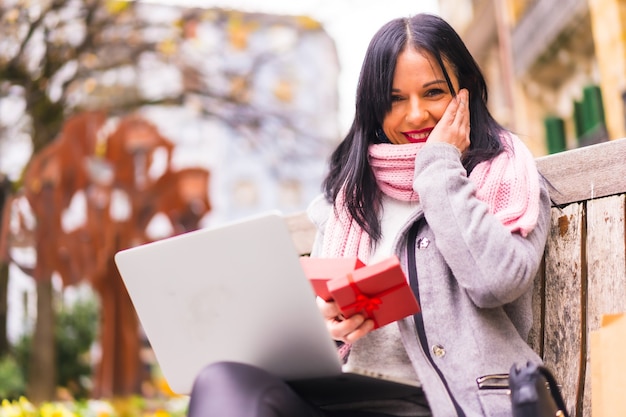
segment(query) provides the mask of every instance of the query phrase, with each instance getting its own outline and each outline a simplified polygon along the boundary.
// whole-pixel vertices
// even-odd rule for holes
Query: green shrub
[[[56,349],[57,385],[68,389],[75,398],[80,399],[86,398],[89,392],[92,370],[88,354],[98,332],[98,321],[99,307],[95,299],[85,299],[77,301],[70,306],[66,306],[57,312],[55,320],[55,339]],[[32,334],[24,334],[13,348],[14,354],[22,380],[26,380],[28,373],[28,366],[31,354]]]
[[[92,299],[75,302],[70,308],[64,309],[57,314],[55,330],[57,377],[57,385],[68,388],[76,398],[84,398],[88,396],[88,382],[91,378],[92,370],[89,355],[89,351],[96,337],[98,328],[98,306]]]
[[[0,399],[14,400],[25,394],[25,380],[19,365],[14,357],[10,355],[6,355],[0,359]]]

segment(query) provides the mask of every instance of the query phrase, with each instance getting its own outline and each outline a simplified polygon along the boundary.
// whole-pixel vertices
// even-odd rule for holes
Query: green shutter
[[[584,111],[583,102],[581,101],[574,101],[574,123],[576,139],[582,137],[585,131]]]
[[[601,125],[605,125],[605,118],[602,100],[602,95],[599,86],[595,85],[591,85],[584,87],[583,92],[584,131],[584,134],[593,131]]]
[[[564,123],[563,119],[557,117],[549,116],[544,119],[544,123],[547,141],[548,152],[551,154],[560,152],[566,150],[565,130]]]

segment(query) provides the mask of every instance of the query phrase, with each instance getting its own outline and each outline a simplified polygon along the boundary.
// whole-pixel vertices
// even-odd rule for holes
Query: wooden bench
[[[536,278],[533,301],[534,323],[528,342],[541,356],[558,378],[572,417],[590,417],[591,413],[590,331],[597,329],[603,314],[626,312],[626,253],[625,230],[626,198],[626,138],[537,158],[537,164],[540,171],[556,190],[551,193],[552,200],[551,227],[541,268]],[[315,233],[314,227],[303,213],[288,215],[288,222],[295,242],[301,255],[310,253]]]

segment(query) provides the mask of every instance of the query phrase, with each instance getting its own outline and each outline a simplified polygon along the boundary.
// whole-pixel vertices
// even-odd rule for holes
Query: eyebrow
[[[423,87],[428,87],[435,84],[440,84],[442,83],[447,85],[447,84],[446,80],[442,80],[438,79],[438,80],[431,81],[424,84]]]
[[[426,88],[436,84],[443,84],[447,85],[447,83],[445,80],[441,80],[440,79],[436,80],[430,81],[422,85],[422,88]],[[401,90],[393,87],[391,91],[395,92],[399,92]]]

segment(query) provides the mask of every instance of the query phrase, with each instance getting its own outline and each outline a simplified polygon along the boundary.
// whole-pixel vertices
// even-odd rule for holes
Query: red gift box
[[[344,316],[349,317],[358,313],[362,314],[366,317],[373,320],[377,328],[419,312],[420,308],[411,288],[408,284],[406,277],[400,266],[398,258],[394,255],[380,262],[359,268],[351,272],[327,282],[327,289],[334,300],[338,305]]]
[[[348,274],[364,266],[364,263],[355,257],[351,258],[321,258],[301,257],[300,261],[305,274],[313,287],[315,293],[326,301],[330,301],[332,297],[329,292],[327,286],[327,282],[332,279],[340,277],[344,277]]]

